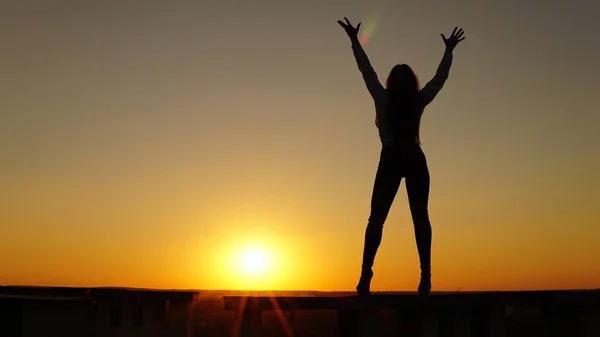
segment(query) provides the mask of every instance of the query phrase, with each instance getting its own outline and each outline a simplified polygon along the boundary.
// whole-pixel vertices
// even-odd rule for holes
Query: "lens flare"
[[[359,35],[359,41],[363,44],[367,44],[373,37],[376,31],[378,24],[378,20],[376,15],[372,14],[367,18],[361,26],[360,32]]]

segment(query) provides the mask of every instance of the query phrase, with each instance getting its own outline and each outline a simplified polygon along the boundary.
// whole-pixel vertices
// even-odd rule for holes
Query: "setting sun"
[[[264,248],[260,247],[253,247],[245,250],[241,252],[240,257],[240,268],[249,273],[250,274],[263,273],[269,268],[269,264],[270,260],[268,255]]]
[[[285,289],[289,287],[289,277],[300,261],[292,257],[286,240],[278,238],[274,233],[265,233],[253,230],[253,223],[245,219],[244,224],[246,228],[238,230],[236,235],[220,242],[216,247],[212,267],[206,272],[211,273],[217,288],[222,289],[255,290],[264,290]],[[203,254],[199,253],[199,259],[203,259]],[[267,222],[262,218],[261,221]]]

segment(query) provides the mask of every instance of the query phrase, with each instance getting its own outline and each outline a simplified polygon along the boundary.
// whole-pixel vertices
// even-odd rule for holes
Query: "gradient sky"
[[[384,1],[299,0],[105,1],[4,1],[0,10],[0,284],[236,289],[241,288],[351,290],[358,278],[364,233],[380,144],[374,122],[374,108],[351,53],[349,39],[335,21],[347,16],[354,24],[373,15],[378,21],[378,29],[365,48],[382,81],[395,63],[410,63],[424,85],[433,75],[445,48],[439,33],[449,34],[455,25],[465,28],[466,40],[457,47],[448,82],[423,116],[421,135],[431,174],[430,212],[433,229],[433,290],[600,288],[600,113],[600,38],[600,6],[592,1]],[[404,182],[388,219],[375,268],[374,290],[415,290],[418,280],[418,262]],[[248,283],[231,260],[244,245],[259,245],[273,253],[273,266],[257,281]]]

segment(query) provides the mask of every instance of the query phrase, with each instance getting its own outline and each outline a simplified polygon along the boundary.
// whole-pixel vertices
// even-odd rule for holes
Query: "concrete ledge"
[[[423,307],[432,308],[450,308],[457,309],[462,307],[495,306],[557,306],[594,307],[600,305],[600,291],[592,290],[588,291],[529,291],[507,292],[480,292],[458,293],[432,293],[429,297],[423,298],[416,294],[380,295],[374,294],[367,301],[356,296],[335,296],[311,297],[277,296],[273,297],[263,296],[224,296],[224,310],[238,310],[243,306],[247,310],[319,310],[358,309],[368,306],[383,310],[388,309],[413,308]]]
[[[0,286],[0,296],[6,297],[9,296],[19,297],[22,299],[49,299],[86,298],[100,300],[146,300],[150,301],[161,300],[169,300],[177,302],[182,301],[192,301],[198,298],[198,292],[191,290],[164,290],[142,289],[118,288],[85,288],[63,287],[37,287],[15,286]]]
[[[507,337],[506,318],[511,309],[526,307],[537,309],[546,322],[543,333],[549,336],[566,337],[599,337],[600,325],[600,291],[534,291],[500,292],[434,293],[427,297],[422,297],[416,294],[372,295],[367,300],[354,296],[295,297],[291,296],[224,296],[224,309],[237,311],[237,324],[234,336],[249,337],[262,337],[262,310],[337,310],[339,337],[376,336],[378,327],[372,313],[378,310],[397,310],[397,334],[407,337]]]
[[[191,320],[190,313],[191,306],[198,298],[198,291],[190,291],[107,288],[25,287],[0,287],[0,337],[24,337],[57,336],[73,337],[88,336],[98,337],[109,336],[113,337],[128,336],[189,336]]]

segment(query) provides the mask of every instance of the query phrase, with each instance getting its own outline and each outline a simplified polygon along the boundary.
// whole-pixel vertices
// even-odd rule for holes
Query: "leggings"
[[[430,269],[432,232],[428,214],[428,203],[430,183],[430,178],[426,158],[420,146],[416,144],[396,146],[384,146],[381,152],[379,164],[374,184],[371,202],[371,209],[365,234],[364,248],[362,266],[363,271],[371,269],[382,238],[383,227],[394,199],[399,188],[402,177],[406,178],[406,186],[411,214],[414,226],[417,249],[419,254],[421,271],[422,275],[430,275]]]

